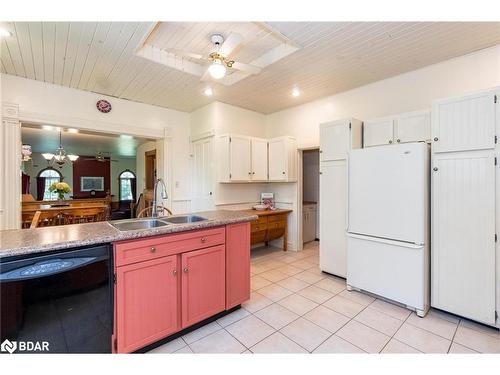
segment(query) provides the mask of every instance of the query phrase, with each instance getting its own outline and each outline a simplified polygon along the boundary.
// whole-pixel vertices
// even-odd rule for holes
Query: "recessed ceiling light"
[[[5,29],[4,28],[0,28],[0,37],[8,37],[12,35],[12,33]]]
[[[132,139],[133,137],[134,136],[123,134],[119,136],[122,138],[125,139]]]
[[[42,128],[44,130],[50,131],[54,131],[58,132],[62,130],[61,129],[60,127],[56,127],[47,125],[43,125]]]
[[[80,131],[77,129],[73,128],[69,128],[68,127],[67,132],[72,133],[77,133]]]
[[[296,97],[300,96],[300,92],[298,88],[294,88],[292,91],[292,96]]]
[[[204,90],[204,94],[207,96],[211,96],[213,95],[213,91],[212,88],[209,87]]]

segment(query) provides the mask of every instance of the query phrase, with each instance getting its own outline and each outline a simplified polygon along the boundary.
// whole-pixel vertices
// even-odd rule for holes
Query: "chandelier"
[[[67,161],[72,162],[76,161],[79,156],[71,154],[66,154],[66,152],[62,146],[62,133],[60,130],[59,135],[59,146],[55,153],[56,154],[48,153],[42,153],[42,155],[47,161],[50,165],[58,164],[61,168]]]

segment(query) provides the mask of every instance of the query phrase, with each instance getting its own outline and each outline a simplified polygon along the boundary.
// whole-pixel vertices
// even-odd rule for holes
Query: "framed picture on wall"
[[[80,191],[85,192],[94,190],[95,191],[104,191],[104,177],[97,177],[83,176],[81,177],[80,186]]]

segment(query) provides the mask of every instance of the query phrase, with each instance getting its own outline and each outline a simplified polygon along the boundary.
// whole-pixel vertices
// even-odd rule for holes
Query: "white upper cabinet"
[[[404,113],[388,117],[369,120],[365,121],[363,125],[364,131],[364,137],[363,141],[364,147],[368,147],[398,143],[416,142],[423,141],[429,141],[431,134],[431,120],[430,111],[426,110],[424,111],[419,111]]]
[[[421,111],[406,113],[397,116],[395,126],[394,137],[396,143],[400,143],[424,141],[430,141],[431,135],[431,118],[430,111]]]
[[[392,117],[390,118],[384,118],[365,121],[363,125],[364,129],[364,146],[366,147],[391,144],[394,142],[394,125],[395,121]]]
[[[348,151],[352,148],[357,148],[361,147],[361,134],[362,122],[355,119],[345,119],[336,121],[320,124],[320,162],[346,159]]]
[[[432,134],[432,145],[434,153],[487,149],[493,149],[495,146],[495,102],[496,98],[494,89],[476,94],[455,98],[440,100],[436,101],[433,105]]]
[[[295,139],[287,136],[271,139],[270,140],[245,136],[231,134],[218,136],[216,145],[217,149],[218,182],[254,182],[283,181],[287,182],[296,180],[296,168],[297,148]]]
[[[291,182],[297,180],[297,147],[295,138],[286,136],[284,137],[274,138],[269,140],[269,181],[278,181]]]
[[[251,141],[251,181],[267,181],[268,177],[268,142],[266,139],[262,139],[252,138]]]

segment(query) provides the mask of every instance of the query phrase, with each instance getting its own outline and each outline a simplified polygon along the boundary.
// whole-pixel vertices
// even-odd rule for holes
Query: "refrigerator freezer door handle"
[[[346,193],[347,191],[346,198],[347,196],[346,205],[346,210],[345,214],[346,222],[346,231],[349,231],[349,153],[347,153],[346,158],[346,171],[347,175],[346,182]]]
[[[376,237],[348,232],[347,235],[349,237],[369,241],[381,243],[398,246],[410,248],[415,249],[420,249],[425,246],[422,244],[411,243],[407,242],[394,240]]]

